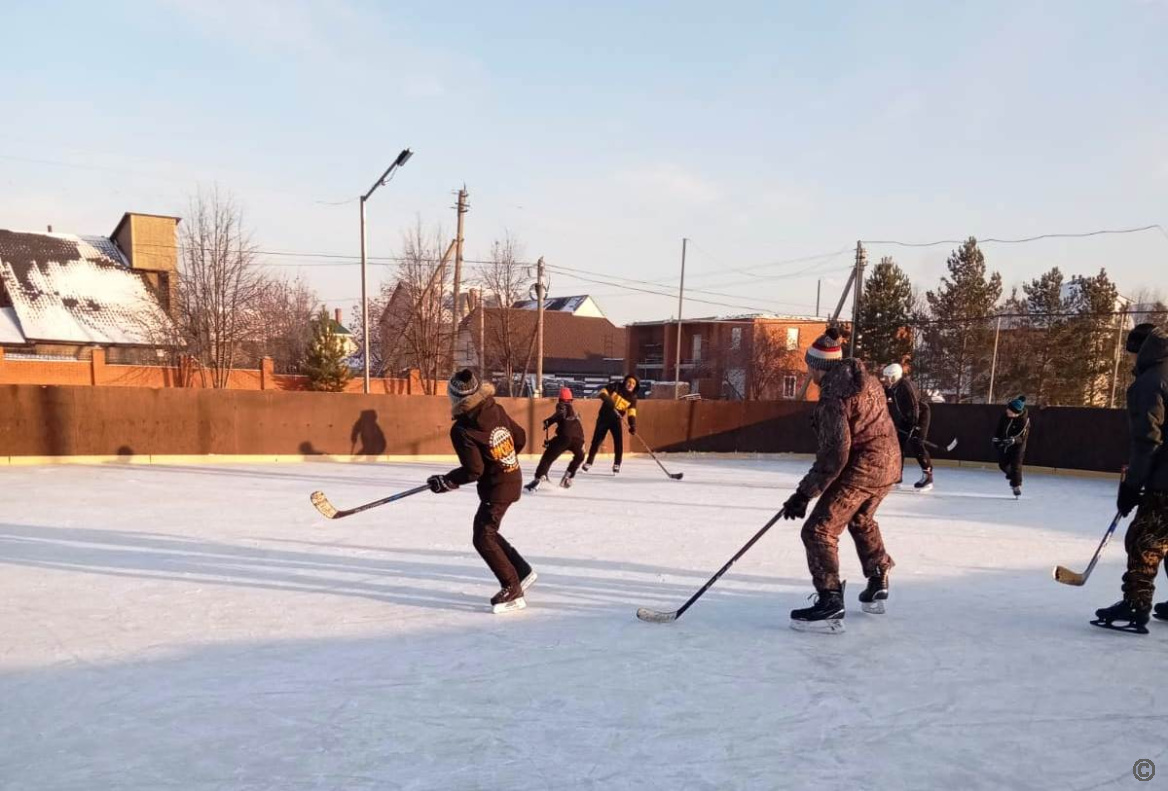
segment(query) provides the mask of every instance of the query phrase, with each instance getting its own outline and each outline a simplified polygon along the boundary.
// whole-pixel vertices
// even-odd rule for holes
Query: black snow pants
[[[606,434],[611,433],[614,446],[614,464],[621,465],[623,456],[623,422],[619,416],[607,417],[602,415],[598,418],[587,459],[588,466],[592,465]]]
[[[573,457],[567,470],[570,477],[574,476],[585,458],[583,438],[575,439],[558,435],[550,440],[540,460],[535,473],[537,479],[547,476],[553,463],[565,452],[571,451]]]
[[[481,502],[473,522],[473,545],[480,555],[497,578],[502,587],[515,586],[531,572],[531,565],[498,533],[503,517],[512,504]]]
[[[1022,471],[1025,447],[1016,445],[998,452],[999,459],[998,466],[1007,477],[1012,487],[1021,487],[1023,479]]]

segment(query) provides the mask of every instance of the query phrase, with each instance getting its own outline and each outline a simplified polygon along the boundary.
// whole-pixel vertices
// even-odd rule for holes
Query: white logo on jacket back
[[[503,466],[505,472],[512,472],[519,469],[518,460],[513,436],[507,428],[500,426],[492,429],[489,440],[489,447],[492,458]]]

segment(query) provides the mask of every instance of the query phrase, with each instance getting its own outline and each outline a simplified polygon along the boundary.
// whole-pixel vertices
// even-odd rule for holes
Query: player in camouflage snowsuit
[[[821,390],[813,418],[819,445],[815,463],[783,508],[787,519],[804,518],[809,500],[819,498],[801,532],[814,585],[821,598],[830,594],[839,595],[842,604],[842,585],[839,577],[838,538],[846,528],[853,537],[866,577],[884,576],[894,564],[886,549],[874,514],[898,478],[901,463],[900,446],[881,383],[857,359],[843,359],[838,332],[832,328],[807,351],[806,360]]]

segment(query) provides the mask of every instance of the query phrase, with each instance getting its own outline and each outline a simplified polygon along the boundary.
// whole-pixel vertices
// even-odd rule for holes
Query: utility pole
[[[534,390],[534,397],[543,398],[544,331],[544,307],[546,292],[544,259],[541,255],[537,262],[537,277],[536,288],[537,310],[537,353],[536,384]]]
[[[676,341],[675,372],[675,400],[680,399],[680,371],[682,344],[682,318],[684,291],[685,267],[688,238],[683,238],[679,292],[679,298],[676,331],[677,336]]]
[[[487,351],[486,347],[485,316],[486,305],[485,296],[481,287],[478,291],[479,295],[477,302],[478,312],[479,356],[479,372],[480,382],[486,381],[486,359]]]
[[[1123,338],[1124,320],[1128,314],[1124,313],[1117,314],[1117,339],[1114,356],[1112,384],[1109,400],[1109,408],[1114,408],[1118,381],[1118,375],[1123,346]]]
[[[994,389],[996,373],[996,365],[998,356],[999,340],[1002,320],[1000,316],[997,319],[994,340],[993,352],[991,366],[991,372],[987,397],[987,404],[992,404],[994,401]]]
[[[458,329],[462,315],[459,304],[463,258],[464,230],[464,216],[469,208],[467,201],[468,193],[465,185],[458,191],[457,216],[457,228],[455,244],[455,258],[453,284],[452,324],[450,346],[450,356],[451,374],[456,365],[455,357]]]
[[[843,288],[837,307],[827,323],[830,326],[837,323],[849,294],[852,290],[853,284],[857,274],[857,270],[853,268],[846,283]],[[804,379],[797,396],[797,400],[801,401],[806,400],[807,393],[811,384],[811,377],[809,371]]]
[[[361,292],[363,347],[362,351],[363,363],[363,393],[370,394],[370,333],[367,290],[366,219],[365,204],[374,192],[389,181],[393,172],[405,164],[414,155],[409,148],[401,151],[395,160],[365,194],[360,197],[360,236],[361,258]]]
[[[867,259],[867,254],[861,241],[857,241],[855,260],[853,309],[852,333],[850,357],[858,357],[861,345],[860,323],[862,316],[862,300],[864,277],[864,271]]]
[[[820,306],[821,298],[822,282],[821,278],[817,280],[817,289],[816,306],[815,317],[818,318],[820,317]]]

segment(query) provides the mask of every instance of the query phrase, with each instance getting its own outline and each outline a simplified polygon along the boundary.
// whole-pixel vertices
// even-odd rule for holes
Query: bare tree
[[[506,395],[513,395],[516,385],[515,374],[528,356],[534,321],[525,321],[520,312],[512,307],[515,303],[528,296],[530,284],[526,265],[522,263],[523,246],[509,231],[492,243],[490,261],[480,269],[478,276],[484,295],[484,304],[497,306],[495,310],[488,310],[485,319],[486,348],[481,351],[484,370],[500,373],[505,384]]]
[[[352,357],[355,368],[363,365],[362,350],[367,349],[370,356],[370,366],[371,376],[379,377],[387,375],[385,353],[393,346],[389,334],[390,327],[386,319],[386,313],[394,293],[396,285],[396,280],[386,280],[381,283],[377,292],[369,298],[369,311],[371,330],[370,344],[366,345],[361,302],[352,305],[346,325],[359,351]]]
[[[452,312],[446,298],[447,273],[446,268],[447,252],[450,248],[440,227],[426,233],[420,220],[403,236],[403,247],[396,280],[389,301],[382,313],[382,338],[386,343],[383,365],[393,371],[416,367],[421,373],[426,394],[434,394],[436,381],[443,379],[450,367],[449,356]]]
[[[256,340],[259,354],[272,358],[277,373],[299,373],[312,340],[312,324],[320,302],[316,292],[298,275],[295,279],[282,278],[269,280],[257,299],[256,308],[260,322],[259,336]]]
[[[201,189],[191,199],[181,231],[180,269],[174,320],[185,351],[210,373],[212,387],[227,388],[233,368],[242,362],[244,342],[257,337],[262,322],[257,306],[268,282],[257,258],[256,249],[244,224],[243,212],[231,196],[220,192],[217,187],[207,191]]]
[[[798,351],[790,348],[787,341],[787,326],[779,323],[765,322],[744,323],[741,328],[742,332],[736,336],[735,328],[731,328],[723,358],[728,361],[724,385],[733,391],[734,396],[748,400],[777,400],[782,398],[781,382],[788,375],[801,376]]]

